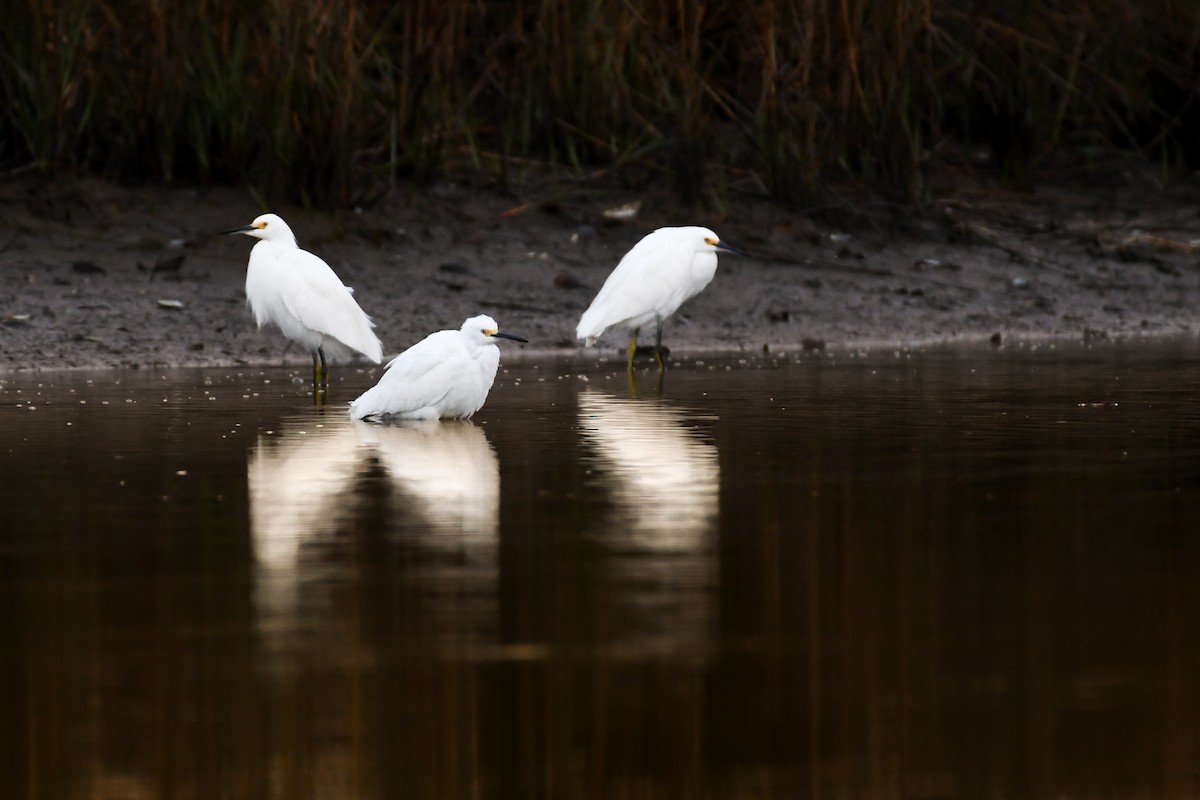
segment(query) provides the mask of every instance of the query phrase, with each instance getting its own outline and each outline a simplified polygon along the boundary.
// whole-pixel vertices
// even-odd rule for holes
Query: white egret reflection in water
[[[119,375],[19,374],[0,380],[0,482],[8,489],[0,556],[0,709],[0,784],[8,796],[54,798],[724,797],[1188,797],[1200,795],[1200,541],[1193,533],[1200,514],[1200,341],[1169,348],[1113,344],[1068,351],[975,350],[866,358],[753,359],[673,369],[661,398],[628,398],[623,374],[553,374],[546,362],[507,369],[476,424],[359,428],[339,409],[314,409],[283,371],[126,371]],[[348,385],[371,377],[346,370]]]
[[[354,433],[359,443],[377,459],[390,479],[396,492],[405,498],[407,510],[422,519],[425,532],[422,543],[432,548],[475,556],[480,549],[495,551],[499,509],[499,463],[481,428],[467,420],[433,420],[390,424],[354,421]]]
[[[466,419],[383,424],[355,421],[353,430],[369,459],[381,467],[387,481],[378,508],[406,580],[418,596],[413,624],[438,633],[440,638],[455,647],[466,641],[492,640],[496,631],[497,613],[500,484],[498,459],[482,429]]]
[[[292,629],[310,616],[302,612],[301,598],[314,599],[313,592],[303,592],[302,585],[318,583],[337,567],[321,557],[321,545],[331,546],[339,529],[349,523],[355,508],[345,499],[353,497],[352,490],[362,467],[362,454],[353,431],[342,425],[314,425],[310,420],[285,421],[281,428],[260,434],[247,462],[251,538],[255,562],[254,600],[261,630]]]
[[[336,420],[315,427],[310,419],[286,420],[280,429],[260,436],[247,464],[251,529],[256,564],[254,597],[261,630],[274,634],[270,641],[281,646],[320,625],[323,608],[338,585],[354,579],[350,550],[384,549],[402,564],[405,577],[428,597],[438,598],[422,605],[426,623],[436,626],[450,617],[466,617],[473,633],[494,629],[500,487],[498,459],[481,428],[468,421],[431,421],[382,424]]]
[[[694,645],[702,648],[710,622],[711,595],[717,579],[716,541],[719,506],[720,472],[717,448],[698,423],[712,424],[713,420],[662,401],[618,397],[587,389],[578,396],[579,429],[585,449],[591,451],[595,490],[610,493],[614,506],[609,513],[586,524],[587,532],[605,549],[612,564],[611,573],[646,634],[639,640],[642,646],[655,648]]]

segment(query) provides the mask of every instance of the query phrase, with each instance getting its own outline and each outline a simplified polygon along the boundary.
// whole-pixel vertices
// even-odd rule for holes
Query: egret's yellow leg
[[[635,329],[629,342],[627,350],[627,372],[630,396],[637,397],[635,377],[633,367],[633,362],[637,344],[638,333]]]
[[[325,399],[328,386],[328,369],[325,362],[323,351],[319,347],[313,354],[313,391],[314,401],[316,405],[322,405]]]
[[[662,323],[660,319],[656,327],[655,350],[655,357],[659,368],[660,376],[659,382],[661,387],[661,375],[665,370],[665,364],[662,355]]]

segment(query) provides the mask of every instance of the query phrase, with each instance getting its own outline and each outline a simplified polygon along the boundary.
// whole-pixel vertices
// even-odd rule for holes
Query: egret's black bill
[[[752,257],[748,252],[739,248],[721,242],[714,246],[717,250],[746,257]]]
[[[229,230],[220,231],[219,234],[224,235],[240,233],[244,233],[256,229],[252,223],[244,226]]]
[[[528,340],[520,336],[497,331],[493,336],[493,338],[501,338],[524,343],[528,343]]]

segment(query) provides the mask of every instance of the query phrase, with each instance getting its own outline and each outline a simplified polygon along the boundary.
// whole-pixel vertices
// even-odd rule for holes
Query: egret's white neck
[[[262,239],[256,243],[253,249],[262,253],[271,252],[282,252],[288,250],[297,249],[298,246],[294,236],[283,237],[268,239]]]

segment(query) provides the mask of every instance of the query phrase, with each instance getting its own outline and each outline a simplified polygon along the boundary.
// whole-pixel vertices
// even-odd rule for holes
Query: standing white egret
[[[715,274],[718,250],[748,256],[744,251],[723,243],[713,231],[703,227],[690,226],[660,228],[641,239],[619,262],[578,324],[576,334],[589,347],[604,333],[613,328],[632,332],[628,347],[628,370],[632,371],[639,330],[653,322],[656,331],[655,354],[660,370],[664,369],[661,351],[663,322],[685,302],[707,286]]]
[[[494,340],[500,338],[527,343],[525,338],[497,331],[497,322],[487,315],[481,315],[467,319],[459,330],[444,330],[431,334],[393,359],[377,384],[351,403],[350,414],[353,420],[387,416],[408,419],[468,418],[484,405],[497,371],[500,355]]]
[[[260,328],[269,323],[275,324],[287,338],[300,344],[312,353],[314,369],[314,392],[319,396],[328,386],[327,356],[336,359],[349,358],[353,352],[359,352],[374,363],[382,361],[382,344],[372,330],[374,324],[353,299],[351,288],[344,285],[324,260],[298,247],[294,234],[285,221],[276,214],[268,213],[257,217],[250,225],[223,232],[229,234],[242,233],[261,240],[251,249],[245,287],[248,303]]]

